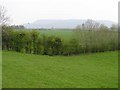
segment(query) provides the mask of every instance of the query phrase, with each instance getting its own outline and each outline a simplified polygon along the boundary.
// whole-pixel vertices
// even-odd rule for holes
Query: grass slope
[[[73,88],[107,88],[105,87],[113,88],[118,87],[118,52],[108,52],[92,54],[73,56],[49,56],[24,54],[20,53],[7,51],[3,51],[3,88],[62,88],[66,87]]]

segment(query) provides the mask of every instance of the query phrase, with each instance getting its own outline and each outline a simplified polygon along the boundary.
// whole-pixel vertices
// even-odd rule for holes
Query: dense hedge
[[[76,37],[72,37],[74,38],[68,43],[64,43],[62,39],[59,37],[53,36],[39,35],[40,31],[34,30],[27,31],[23,30],[14,30],[11,28],[6,28],[8,27],[4,28],[3,27],[2,34],[2,49],[5,50],[10,50],[25,53],[35,54],[50,55],[71,55],[83,53],[101,52],[105,51],[118,50],[118,32],[116,31],[103,30],[95,31],[75,31],[74,33]]]

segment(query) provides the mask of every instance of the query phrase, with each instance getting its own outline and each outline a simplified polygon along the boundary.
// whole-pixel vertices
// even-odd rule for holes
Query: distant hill
[[[69,29],[74,28],[78,25],[82,25],[81,24],[85,23],[86,20],[75,19],[61,20],[53,20],[45,19],[47,20],[42,19],[44,20],[38,20],[32,23],[25,24],[23,25],[27,28],[49,28],[47,29],[52,28],[71,28]],[[96,20],[98,23],[103,24],[109,27],[113,24],[117,24],[116,23],[111,21],[105,20]]]

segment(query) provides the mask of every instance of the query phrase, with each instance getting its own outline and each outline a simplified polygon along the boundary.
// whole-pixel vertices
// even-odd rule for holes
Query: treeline
[[[89,30],[85,31],[86,30],[77,29],[74,31],[73,32],[75,35],[75,37],[68,42],[67,43],[62,39],[60,37],[54,36],[50,36],[42,35],[41,36],[40,31],[36,30],[24,31],[26,30],[13,30],[12,28],[8,27],[4,27],[2,30],[2,49],[4,50],[8,50],[20,52],[25,53],[33,54],[48,55],[74,55],[82,53],[89,53],[100,52],[109,51],[118,50],[118,46],[120,46],[120,45],[118,42],[118,32],[116,31],[111,31],[104,28],[105,29],[97,30],[98,31],[93,30]]]
[[[44,35],[40,35],[40,31],[34,30],[27,31],[19,30],[13,30],[13,29],[9,27],[5,27],[4,29],[3,27],[2,34],[2,49],[5,50],[9,50],[25,53],[36,54],[51,55],[58,55],[62,54],[63,43],[61,39],[61,38],[53,36],[48,37]]]

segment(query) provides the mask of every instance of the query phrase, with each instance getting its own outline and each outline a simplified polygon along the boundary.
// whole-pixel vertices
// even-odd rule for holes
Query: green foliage
[[[79,45],[77,39],[71,39],[69,43],[64,45],[63,48],[64,48],[63,51],[63,55],[69,55],[78,54],[80,49],[79,50]]]
[[[31,33],[32,42],[33,46],[33,53],[36,54],[37,54],[37,44],[41,42],[39,41],[38,40],[39,33],[35,30],[32,30]],[[40,39],[39,38],[39,40],[40,40]]]
[[[47,47],[46,47],[48,51],[48,55],[60,55],[62,51],[61,52],[62,48],[62,42],[61,38],[57,37],[52,36],[48,37],[47,42]]]
[[[36,54],[45,55],[73,55],[83,53],[89,53],[98,52],[111,51],[118,50],[118,47],[120,43],[118,43],[118,32],[115,30],[108,30],[110,29],[103,25],[102,25],[98,28],[97,28],[98,30],[90,30],[82,30],[77,28],[76,30],[72,31],[65,31],[65,35],[61,34],[60,36],[60,31],[55,31],[54,34],[56,35],[49,34],[51,35],[45,34],[45,32],[54,32],[52,31],[44,31],[44,33],[43,35],[43,31],[33,30],[28,30],[30,31],[24,30],[14,30],[10,27],[4,27],[3,31],[2,32],[2,43],[3,41],[2,48],[4,50],[11,50],[24,53]],[[66,36],[68,36],[71,38],[67,39],[66,40]],[[64,33],[64,31],[61,31],[61,33]],[[58,32],[58,37],[57,35]],[[88,27],[87,29],[89,29]]]
[[[61,54],[69,56],[70,54],[71,49],[69,45],[70,44],[65,44],[63,47],[63,53]]]
[[[18,52],[27,53],[40,54],[55,55],[60,55],[62,52],[62,42],[61,38],[53,36],[50,36],[48,37],[44,35],[40,36],[40,35],[39,31],[35,30],[29,31],[29,32],[21,30],[18,31],[14,30],[7,29],[2,33],[3,37],[2,35],[3,39],[2,37],[3,47],[2,46],[3,50],[13,50]]]
[[[91,52],[89,53],[94,52],[101,52],[106,51],[117,50],[118,48],[118,32],[116,31],[102,30],[96,31],[92,30],[94,31],[80,31],[76,33],[76,38],[80,46],[82,52],[86,52],[84,53]]]

